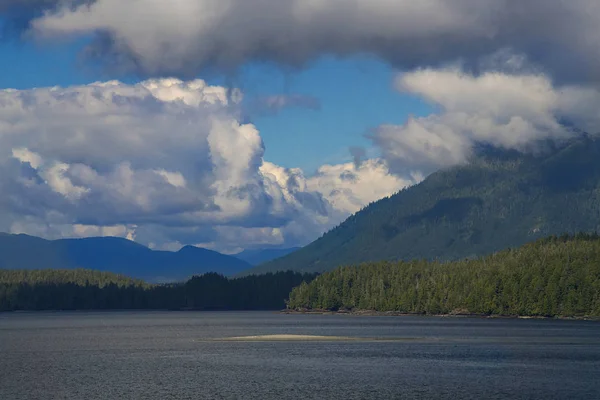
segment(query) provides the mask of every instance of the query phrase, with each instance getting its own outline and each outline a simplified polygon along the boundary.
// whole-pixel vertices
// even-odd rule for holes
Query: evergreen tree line
[[[76,269],[78,270],[0,270],[0,311],[35,310],[104,310],[127,309],[188,309],[211,310],[276,310],[285,308],[285,300],[292,288],[304,282],[310,282],[316,275],[283,272],[233,279],[214,273],[194,277],[184,283],[176,284],[152,285],[120,275],[92,270]]]
[[[551,237],[539,240],[516,249],[509,249],[486,257],[450,262],[419,261],[366,263],[356,267],[343,267],[321,275],[309,283],[303,283],[291,292],[287,308],[294,309],[395,311],[404,313],[433,314],[460,313],[469,314],[537,316],[557,317],[562,316],[587,316],[600,317],[600,238],[596,235],[579,234],[575,236]]]

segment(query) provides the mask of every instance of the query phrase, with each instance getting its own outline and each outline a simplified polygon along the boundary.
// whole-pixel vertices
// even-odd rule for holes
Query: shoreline
[[[464,313],[460,312],[456,313],[431,314],[423,313],[412,313],[393,311],[357,310],[340,310],[336,311],[320,309],[310,309],[296,310],[284,309],[279,312],[285,314],[324,315],[336,315],[380,317],[426,317],[449,318],[468,318],[491,319],[527,319],[550,320],[596,321],[600,321],[600,317],[586,316],[540,316],[518,315],[485,314],[469,313]]]
[[[341,315],[357,317],[422,317],[445,318],[466,318],[489,319],[527,319],[546,320],[587,321],[600,322],[600,317],[592,316],[541,316],[486,314],[466,313],[429,314],[425,313],[412,313],[393,311],[353,310],[340,310],[336,311],[316,309],[296,310],[282,309],[284,310],[234,310],[178,309],[93,309],[89,310],[10,310],[0,311],[0,315],[5,314],[46,314],[69,313],[77,314],[94,313],[105,313],[158,312],[175,313],[180,312],[184,313],[188,312],[203,313],[217,313],[264,312],[278,314],[301,315]]]

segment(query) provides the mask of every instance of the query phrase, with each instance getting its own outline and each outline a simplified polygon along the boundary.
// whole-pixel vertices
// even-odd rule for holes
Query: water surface
[[[265,312],[216,313],[176,312],[110,312],[74,313],[0,313],[0,399],[383,399],[600,399],[600,322],[578,321],[413,317],[375,317],[339,315],[288,315]],[[287,335],[325,336],[333,340],[297,340]],[[258,337],[262,340],[239,340],[248,336]]]

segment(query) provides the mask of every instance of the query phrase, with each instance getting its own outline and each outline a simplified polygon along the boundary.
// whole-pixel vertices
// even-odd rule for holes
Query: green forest
[[[279,310],[285,308],[285,302],[292,288],[304,282],[310,282],[317,275],[285,272],[233,279],[214,273],[210,273],[195,277],[182,284],[152,285],[117,274],[81,269],[75,270],[0,270],[0,311],[37,310],[106,310],[129,309],[163,309],[180,310],[184,309],[205,310]]]
[[[484,257],[451,262],[413,261],[365,263],[357,267],[342,267],[319,276],[311,282],[302,284],[291,292],[288,304],[288,309],[305,310],[365,310],[423,314],[480,314],[489,315],[563,317],[600,317],[600,236],[580,234],[575,236],[551,237],[539,240],[516,249],[509,249]]]

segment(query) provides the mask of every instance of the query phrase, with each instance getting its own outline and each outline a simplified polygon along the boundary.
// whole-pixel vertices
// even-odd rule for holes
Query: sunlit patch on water
[[[279,334],[272,335],[243,336],[237,337],[230,337],[217,339],[215,340],[230,341],[350,341],[363,340],[363,338],[339,336],[331,336],[309,335],[280,334]]]

